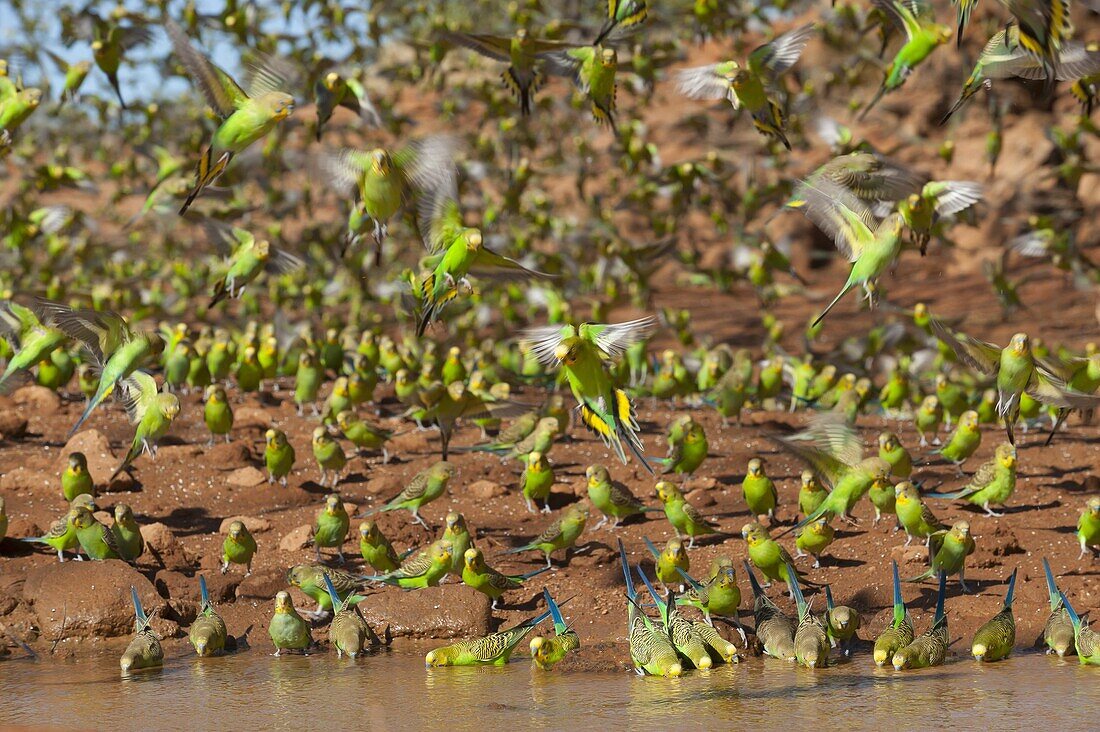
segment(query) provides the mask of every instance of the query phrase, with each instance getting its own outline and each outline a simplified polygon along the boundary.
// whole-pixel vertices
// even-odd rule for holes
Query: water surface
[[[769,659],[755,659],[674,680],[637,677],[630,673],[538,673],[522,658],[503,668],[424,669],[420,654],[392,652],[348,663],[328,654],[272,658],[254,650],[211,660],[183,654],[168,658],[163,669],[122,676],[112,655],[69,661],[0,661],[0,725],[47,725],[67,728],[256,730],[272,728],[323,729],[495,729],[632,728],[641,730],[722,728],[815,730],[813,725],[826,725],[829,730],[864,729],[896,730],[957,728],[1095,730],[1100,700],[1100,669],[1033,653],[985,666],[960,658],[938,669],[901,673],[877,669],[866,655],[831,669],[811,671]]]

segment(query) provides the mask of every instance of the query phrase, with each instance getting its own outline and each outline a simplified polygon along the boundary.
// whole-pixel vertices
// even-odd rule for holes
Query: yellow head
[[[289,593],[285,591],[279,591],[275,598],[275,614],[290,614],[294,612],[294,610]]]
[[[754,477],[764,477],[764,472],[763,461],[758,458],[753,458],[748,462],[747,471],[748,475]]]
[[[1020,356],[1024,356],[1030,353],[1030,340],[1028,335],[1024,333],[1017,333],[1012,336],[1009,344],[1009,348],[1013,354]]]
[[[1011,469],[1015,467],[1016,463],[1016,451],[1014,446],[1009,443],[1002,443],[996,448],[995,455],[996,459],[1003,467]]]
[[[586,470],[587,483],[589,487],[595,487],[604,483],[610,482],[609,470],[603,465],[596,464],[589,466]]]
[[[239,540],[246,532],[246,527],[240,520],[231,522],[228,531],[228,536],[235,541]]]

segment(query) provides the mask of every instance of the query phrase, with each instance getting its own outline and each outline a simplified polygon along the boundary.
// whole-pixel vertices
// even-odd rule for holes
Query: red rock
[[[44,493],[49,492],[51,484],[55,484],[55,478],[41,471],[33,470],[21,465],[11,470],[0,477],[0,488],[6,491],[19,492],[23,491]],[[60,496],[60,485],[59,480],[56,484],[56,491]]]
[[[279,550],[286,552],[295,552],[305,549],[312,533],[312,525],[302,525],[292,530],[281,538],[279,545]]]
[[[141,533],[146,545],[146,553],[150,556],[164,568],[177,570],[191,568],[192,561],[188,554],[169,528],[165,524],[157,522],[140,527]]]
[[[469,494],[477,498],[486,500],[507,495],[507,491],[501,484],[488,480],[478,480],[468,486],[466,490]]]
[[[710,491],[699,488],[691,491],[685,495],[685,499],[691,504],[698,508],[708,507],[716,504],[716,500]]]
[[[266,482],[265,474],[256,468],[251,466],[246,466],[233,471],[227,476],[226,481],[231,485],[243,487],[254,487]]]
[[[458,584],[447,584],[409,592],[398,592],[389,588],[369,596],[359,607],[365,619],[381,634],[388,624],[393,637],[444,639],[476,637],[488,634],[491,616],[489,599],[485,595]]]
[[[57,393],[45,387],[36,385],[22,387],[13,392],[11,396],[14,402],[28,411],[38,416],[52,415],[60,409],[61,401]]]
[[[18,440],[25,436],[28,422],[26,418],[12,411],[2,410],[0,413],[0,439],[13,440]]]
[[[241,440],[236,440],[229,443],[218,441],[214,446],[204,447],[203,461],[209,465],[228,468],[231,466],[247,464],[252,458],[252,453],[245,441]]]
[[[147,614],[159,613],[162,618],[153,625],[157,632],[170,637],[179,634],[178,625],[171,620],[163,619],[166,603],[153,586],[142,574],[120,560],[52,563],[36,567],[29,572],[23,590],[23,600],[32,606],[44,639],[54,641],[63,638],[93,638],[126,636],[133,632],[134,614],[129,588],[135,587]]]
[[[287,589],[286,574],[284,569],[273,567],[268,569],[258,570],[248,577],[242,577],[236,591],[237,599],[256,599],[264,603],[269,603],[279,591]],[[234,573],[231,565],[230,576]]]

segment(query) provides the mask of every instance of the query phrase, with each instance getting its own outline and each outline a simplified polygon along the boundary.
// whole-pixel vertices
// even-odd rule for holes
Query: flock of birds
[[[407,590],[436,586],[451,574],[494,602],[569,554],[594,509],[614,530],[621,521],[662,509],[677,535],[662,548],[649,544],[659,590],[621,545],[631,659],[640,673],[677,677],[683,670],[739,660],[741,650],[717,632],[713,619],[728,620],[747,645],[733,560],[719,559],[698,579],[688,573],[695,540],[719,528],[686,499],[675,479],[698,472],[709,454],[704,428],[688,414],[668,425],[668,455],[648,458],[635,410],[640,396],[716,409],[727,426],[744,408],[815,410],[805,430],[769,439],[805,464],[798,501],[797,556],[813,555],[815,566],[833,541],[835,520],[852,521],[851,510],[868,495],[876,520],[892,517],[907,536],[929,545],[929,569],[910,581],[940,581],[936,615],[928,631],[918,637],[906,612],[894,565],[894,619],[874,643],[874,662],[900,669],[935,666],[946,660],[948,642],[944,584],[955,575],[965,591],[965,559],[975,551],[968,522],[942,523],[925,498],[967,501],[995,517],[1016,489],[1016,427],[1050,422],[1049,440],[1074,411],[1087,421],[1100,402],[1100,349],[1094,344],[1055,347],[1018,332],[1004,348],[960,332],[920,303],[908,311],[886,303],[879,281],[906,250],[950,245],[949,231],[984,200],[978,181],[932,180],[878,152],[851,129],[810,110],[814,100],[847,94],[859,82],[861,63],[834,70],[793,92],[787,82],[811,38],[834,48],[865,46],[857,41],[876,32],[882,49],[901,37],[860,120],[954,36],[961,41],[976,0],[957,0],[957,29],[938,23],[927,1],[842,2],[748,53],[672,74],[677,93],[746,109],[780,171],[783,152],[804,144],[804,118],[815,113],[833,159],[794,182],[789,176],[764,185],[751,174],[737,184],[738,167],[714,153],[670,167],[637,119],[623,119],[616,92],[627,73],[640,106],[682,42],[667,26],[649,21],[645,0],[611,0],[594,41],[578,41],[584,27],[546,15],[538,0],[510,4],[502,17],[518,27],[510,36],[471,32],[441,7],[349,9],[336,0],[302,3],[301,13],[319,12],[307,41],[347,41],[340,29],[354,14],[364,15],[369,42],[357,43],[343,64],[300,49],[287,58],[274,52],[293,40],[259,31],[270,9],[228,1],[221,13],[202,15],[192,2],[155,20],[121,6],[100,15],[92,4],[78,12],[61,11],[62,42],[91,44],[92,62],[67,63],[49,48],[14,49],[25,65],[48,55],[65,75],[54,117],[97,107],[157,162],[156,183],[137,215],[117,228],[149,257],[116,256],[93,217],[66,204],[39,204],[43,192],[93,188],[100,175],[124,191],[141,175],[140,166],[101,149],[91,174],[61,144],[36,168],[34,123],[46,100],[41,88],[25,86],[15,63],[0,62],[0,157],[13,156],[21,173],[11,205],[2,214],[4,255],[12,265],[0,274],[1,387],[31,379],[57,391],[76,381],[88,401],[70,436],[110,397],[120,400],[134,426],[133,442],[108,484],[170,430],[188,393],[198,390],[211,440],[230,437],[235,417],[227,386],[245,393],[289,383],[300,415],[308,409],[319,419],[311,443],[322,485],[332,489],[310,537],[317,559],[287,571],[287,582],[319,603],[312,617],[328,618],[331,648],[354,658],[390,639],[378,634],[356,608],[366,586],[382,583]],[[601,464],[585,471],[589,502],[572,504],[516,552],[542,551],[547,567],[524,575],[507,575],[489,566],[459,512],[449,513],[439,539],[419,553],[398,554],[373,519],[359,525],[361,555],[377,574],[357,574],[326,565],[321,549],[334,548],[341,563],[351,521],[337,488],[350,460],[340,438],[360,454],[382,453],[395,434],[362,417],[380,383],[391,385],[405,419],[439,429],[441,459],[372,513],[399,509],[433,532],[418,511],[445,494],[456,473],[450,440],[463,421],[481,427],[486,443],[470,448],[521,461],[522,499],[530,511],[550,511],[551,451],[576,418],[622,461],[665,473],[654,488],[662,508],[646,505]],[[1066,200],[1090,171],[1082,136],[1100,135],[1089,118],[1100,81],[1100,47],[1074,39],[1068,0],[1003,0],[998,24],[944,122],[996,79],[1038,80],[1047,100],[1059,81],[1085,108],[1072,131],[1057,130],[1054,175]],[[779,496],[761,458],[750,460],[741,488],[753,520],[743,528],[757,640],[764,653],[812,667],[827,665],[833,647],[846,654],[860,625],[859,612],[833,602],[816,614],[804,597],[793,557],[771,535]],[[373,103],[366,58],[380,59],[389,37],[400,25],[425,29],[388,73],[443,90],[444,114],[459,123],[480,103],[495,125],[486,125],[468,153],[455,133],[407,138],[401,145],[322,150],[298,158],[288,151],[287,127],[306,92],[317,106],[311,132],[322,142],[341,107],[372,133],[400,133],[406,124],[389,101]],[[766,335],[762,360],[692,328],[690,311],[665,308],[658,317],[602,323],[611,306],[649,304],[650,279],[662,261],[675,257],[691,273],[691,284],[727,289],[746,281],[759,296]],[[804,354],[789,355],[772,304],[805,282],[791,262],[789,242],[775,242],[753,224],[766,204],[803,212],[852,265],[838,295],[805,327]],[[61,477],[67,512],[41,537],[25,539],[89,558],[135,561],[145,548],[132,510],[117,503],[112,527],[95,517],[96,489],[83,455],[74,453]],[[433,650],[427,665],[500,664],[549,617],[554,634],[535,635],[529,646],[535,663],[547,670],[581,645],[554,599],[544,590],[547,610],[517,626]],[[913,421],[923,446],[941,442],[935,458],[962,469],[982,443],[982,426],[1004,424],[1005,439],[956,493],[933,493],[913,477],[915,460],[894,432],[884,431],[869,458],[853,425],[868,411]],[[152,44],[158,24],[172,45],[165,72],[185,71],[208,105],[128,107],[117,71],[136,50]],[[1094,287],[1100,273],[1074,241],[1074,206],[1032,215],[1006,252],[1045,258],[1081,287]],[[549,193],[532,187],[543,175],[529,156],[540,132],[574,144],[577,197],[590,207],[583,225],[555,215]],[[576,105],[612,130],[616,157],[611,183],[597,181],[590,134],[562,135],[550,104],[536,94],[551,75],[572,79]],[[690,33],[700,38],[767,33],[785,5],[698,2]],[[1046,568],[1051,610],[1046,645],[1100,664],[1100,637],[1087,627]],[[852,289],[893,317],[828,353],[813,350],[825,318]],[[698,252],[676,248],[692,210],[705,211],[717,232],[739,240],[735,261],[708,267]],[[971,654],[985,662],[1007,658],[1015,644],[1012,571],[1003,609],[974,635]],[[285,591],[278,593],[269,629],[277,653],[313,647],[312,628]],[[258,49],[248,57],[245,84],[211,61],[194,40],[216,29]],[[120,661],[124,671],[161,665],[161,644],[134,591],[135,637]],[[189,638],[200,657],[233,645],[201,579],[202,605]],[[459,47],[506,66],[501,78],[517,102],[495,88],[449,70],[443,58]],[[299,458],[284,432],[266,430],[264,461],[270,483],[286,483]],[[234,521],[224,537],[222,571],[248,571],[258,547],[243,521]],[[348,202],[346,225],[281,223],[302,212],[311,223],[325,189]],[[1082,558],[1100,548],[1100,497],[1088,498],[1076,530]],[[388,277],[387,245],[398,262],[392,238],[421,237],[427,252],[415,267]],[[170,209],[200,227],[228,261],[200,261]],[[654,244],[633,247],[615,225],[616,203],[641,217]],[[1003,259],[986,271],[1007,314],[1022,306]],[[536,407],[513,398],[514,386],[567,387],[576,403],[572,408],[559,392]],[[787,617],[766,595],[754,572],[786,584],[799,615]],[[94,64],[112,83],[118,106],[80,92]],[[646,342],[659,324],[690,350],[650,356]],[[163,138],[193,148],[199,135],[179,132],[195,122],[203,143],[192,176],[188,159],[151,140]],[[992,171],[1000,151],[1004,104],[994,104],[988,151]],[[496,161],[507,158],[506,185],[486,188]],[[19,2],[13,7],[29,38],[39,21]],[[286,191],[291,165],[307,173],[299,191]],[[591,319],[575,326],[578,302],[591,302]],[[479,225],[464,197],[484,197]],[[255,210],[272,217],[265,229],[249,223]],[[324,320],[289,323],[289,311]],[[635,594],[635,571],[653,602]],[[5,505],[0,497],[0,538],[7,532]],[[945,143],[939,157],[950,163],[954,147]],[[697,609],[702,620],[688,620],[681,608]]]

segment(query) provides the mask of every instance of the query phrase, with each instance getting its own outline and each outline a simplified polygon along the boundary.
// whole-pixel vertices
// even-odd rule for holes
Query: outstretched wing
[[[976,370],[987,375],[994,375],[998,370],[1001,349],[992,344],[972,338],[962,333],[954,333],[938,320],[932,317],[931,324],[934,333],[940,340],[949,345],[959,358]]]
[[[653,316],[648,316],[643,318],[616,324],[597,324],[585,323],[578,327],[578,334],[582,337],[593,342],[607,358],[616,359],[623,355],[630,346],[645,339],[657,325],[657,318]]]
[[[248,96],[230,76],[193,47],[185,32],[170,18],[166,18],[165,28],[172,45],[174,52],[189,74],[198,85],[209,105],[223,118],[227,117],[246,101]]]
[[[758,74],[776,76],[783,73],[794,65],[800,57],[813,32],[813,24],[807,24],[802,26],[777,37],[770,42],[760,46],[753,51],[749,58],[749,67]]]

